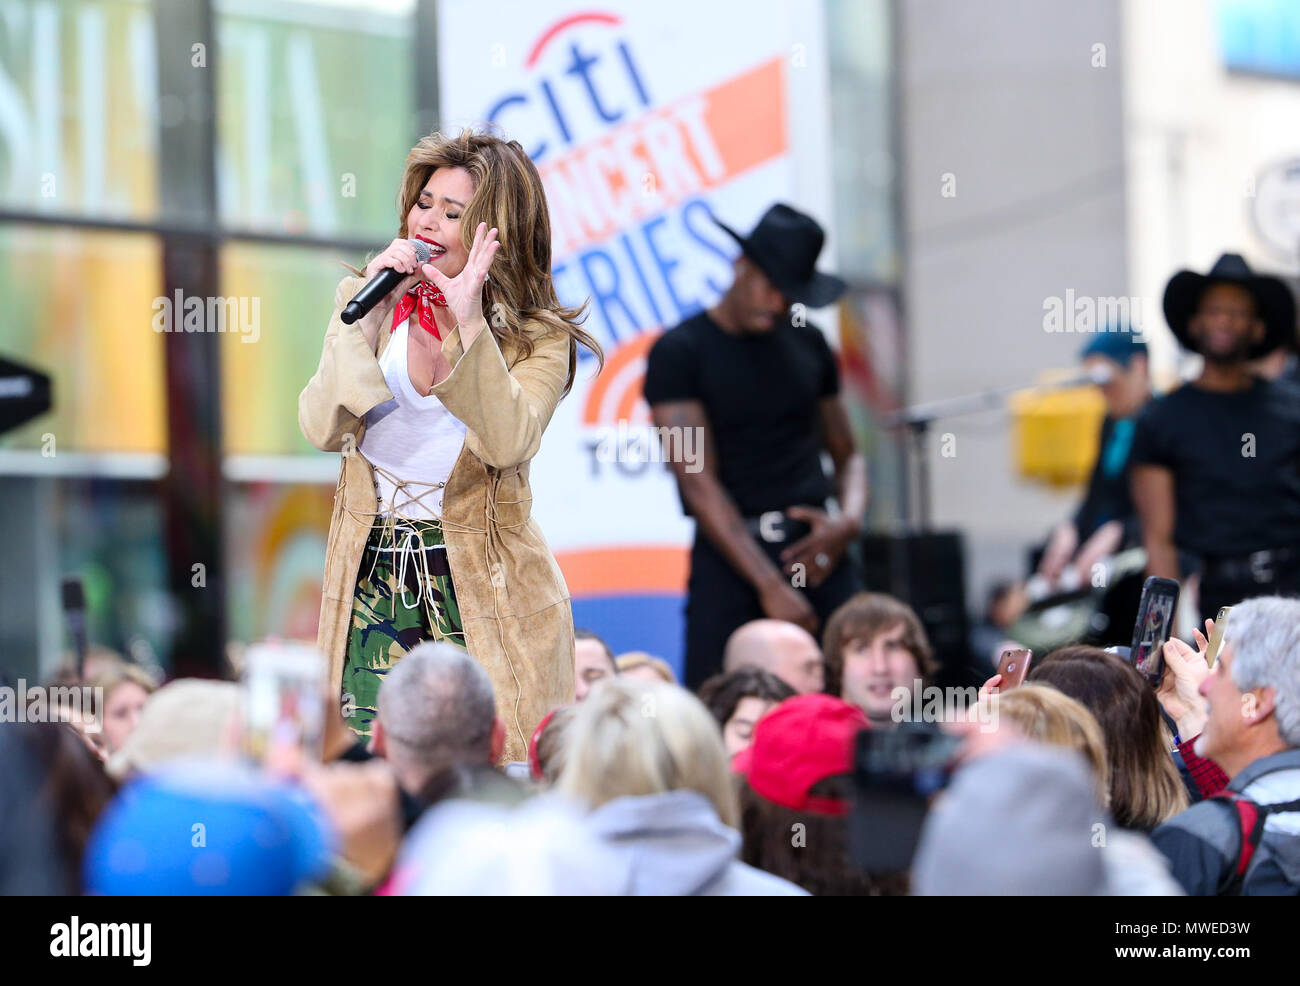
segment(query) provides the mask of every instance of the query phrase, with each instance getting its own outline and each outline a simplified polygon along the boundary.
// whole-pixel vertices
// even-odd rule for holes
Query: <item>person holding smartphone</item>
[[[1225,254],[1206,275],[1184,270],[1170,280],[1163,299],[1165,316],[1179,343],[1203,356],[1204,366],[1198,377],[1148,405],[1138,419],[1133,448],[1133,492],[1148,558],[1148,574],[1174,579],[1190,573],[1180,568],[1180,555],[1200,566],[1199,606],[1203,618],[1213,618],[1219,608],[1256,595],[1300,595],[1300,390],[1286,382],[1264,380],[1251,372],[1248,361],[1268,353],[1296,334],[1296,308],[1291,291],[1279,278],[1254,274],[1240,255]]]
[[[343,695],[353,730],[366,734],[373,716],[384,672],[421,640],[447,640],[466,648],[489,674],[506,728],[505,760],[524,760],[528,738],[545,713],[574,699],[574,635],[568,587],[530,511],[529,465],[558,401],[571,388],[579,343],[601,357],[599,345],[579,325],[584,311],[560,305],[552,280],[549,212],[540,176],[519,143],[469,131],[456,135],[430,134],[411,149],[399,187],[398,237],[357,276],[340,282],[317,371],[299,397],[299,422],[304,435],[318,449],[343,453],[327,548],[318,644],[328,660],[331,687]],[[368,280],[385,268],[407,275],[369,314],[352,324],[343,323],[340,311]],[[408,237],[428,243],[433,257],[422,266]]]

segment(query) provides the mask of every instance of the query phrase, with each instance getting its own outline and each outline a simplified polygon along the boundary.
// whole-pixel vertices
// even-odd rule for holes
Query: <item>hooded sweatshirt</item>
[[[516,807],[452,800],[431,807],[406,840],[388,891],[400,895],[688,895],[806,895],[801,888],[736,861],[740,835],[720,822],[709,800],[690,790],[649,796],[619,798],[590,813],[555,792],[537,796]]]
[[[619,860],[624,873],[623,895],[683,896],[687,895],[754,896],[808,895],[799,886],[738,861],[741,835],[720,820],[711,802],[702,794],[687,789],[650,795],[622,797],[603,804],[587,817],[588,827]]]
[[[1069,750],[1026,743],[974,759],[957,771],[949,788],[931,810],[923,828],[912,870],[912,889],[916,896],[1053,895],[1106,895],[1109,891],[1095,826],[1106,823],[1095,801],[1094,785],[1081,756]]]
[[[516,805],[460,800],[441,801],[428,810],[407,837],[384,893],[402,896],[448,895],[459,896],[603,896],[619,894],[624,881],[622,863],[585,828],[585,815],[581,807],[553,794],[543,794]]]

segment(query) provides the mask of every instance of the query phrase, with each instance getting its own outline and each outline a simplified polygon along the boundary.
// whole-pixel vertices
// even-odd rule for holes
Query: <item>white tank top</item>
[[[443,495],[441,487],[429,492],[431,485],[446,482],[464,443],[466,425],[449,412],[436,396],[421,396],[411,382],[408,369],[408,320],[395,330],[380,359],[380,367],[394,398],[371,409],[365,416],[366,426],[359,448],[366,459],[377,468],[375,476],[380,513],[416,519],[437,519],[441,515]],[[391,477],[395,477],[406,485],[399,487]]]

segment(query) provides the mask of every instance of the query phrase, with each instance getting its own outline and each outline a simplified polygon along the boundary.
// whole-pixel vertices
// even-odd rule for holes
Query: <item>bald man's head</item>
[[[731,671],[746,667],[756,667],[776,675],[800,693],[819,692],[824,686],[824,666],[823,657],[817,642],[807,631],[792,623],[769,619],[758,619],[745,624],[734,631],[728,640],[724,653],[724,671]]]

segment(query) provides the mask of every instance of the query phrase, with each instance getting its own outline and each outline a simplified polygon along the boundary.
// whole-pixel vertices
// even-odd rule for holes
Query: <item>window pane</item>
[[[222,221],[230,228],[336,237],[373,235],[386,241],[396,234],[395,191],[414,133],[413,5],[382,4],[359,11],[343,5],[227,0],[218,3],[218,185]]]
[[[348,256],[341,250],[315,250],[251,244],[229,244],[221,250],[222,282],[226,304],[248,314],[249,322],[242,332],[225,334],[221,339],[224,447],[227,455],[275,456],[311,453],[326,461],[300,434],[297,416],[297,398],[316,369],[338,282],[350,274],[337,261],[359,264],[362,258]]]
[[[78,231],[13,225],[0,227],[0,296],[6,300],[6,317],[0,320],[0,355],[52,376],[53,409],[0,437],[0,450],[27,450],[22,458],[34,473],[62,471],[59,455],[85,453],[127,453],[159,456],[165,451],[163,336],[153,327],[160,300],[161,259],[158,241],[152,235]]]
[[[178,613],[166,589],[163,525],[156,484],[137,481],[0,475],[0,668],[0,672],[40,681],[69,661],[71,644],[61,606],[60,578],[75,575],[83,581],[87,638],[91,649],[106,648],[129,654],[141,663],[153,663],[168,652]]]
[[[888,0],[829,0],[826,7],[828,45],[831,53],[830,104],[835,139],[832,152],[836,212],[843,216],[853,216],[853,221],[837,225],[836,233],[839,271],[852,271],[854,278],[890,284],[898,279],[900,266],[894,210],[895,178],[895,149],[892,143],[890,88],[892,63]]]
[[[314,641],[318,623],[326,543],[333,503],[334,483],[318,485],[269,483],[228,483],[225,498],[227,567],[239,577],[227,581],[228,638],[247,643],[270,636]]]
[[[179,611],[167,590],[164,529],[157,488],[153,483],[76,479],[55,479],[59,573],[75,573],[83,578],[87,604],[88,632],[91,643],[129,654],[148,664],[168,654]]]
[[[137,0],[7,0],[0,9],[0,205],[13,210],[140,220],[152,219],[157,213],[156,172],[157,76],[151,5]]]

